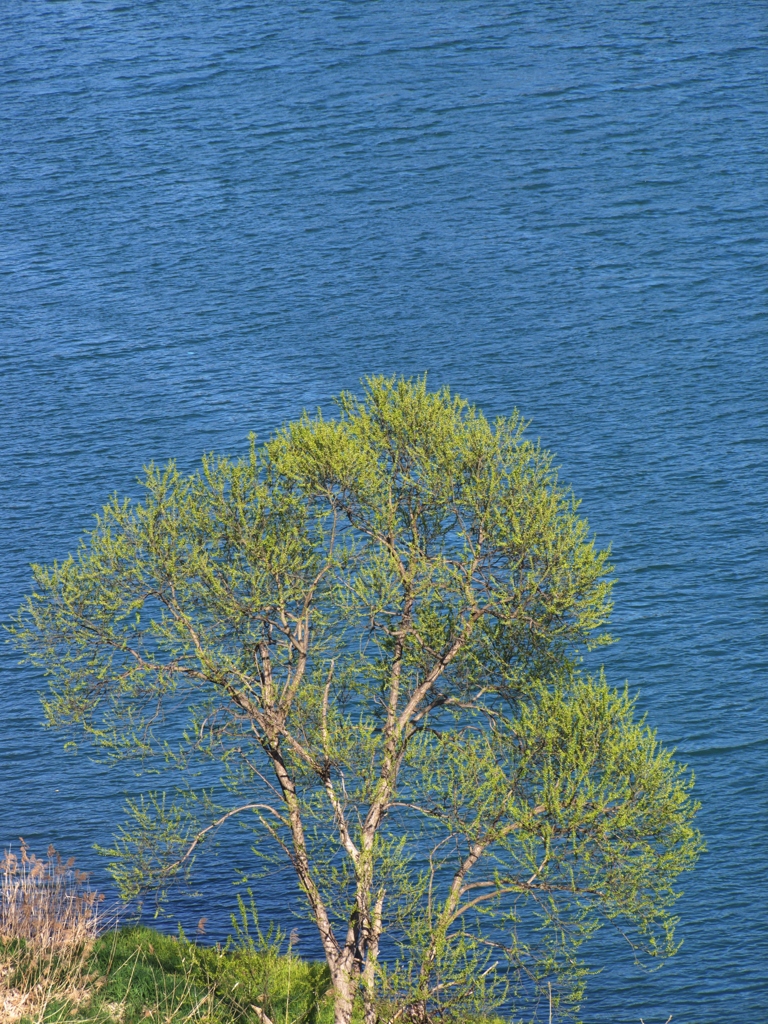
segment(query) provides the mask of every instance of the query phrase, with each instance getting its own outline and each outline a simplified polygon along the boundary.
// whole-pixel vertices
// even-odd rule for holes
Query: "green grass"
[[[291,953],[281,954],[275,946],[263,941],[259,947],[224,950],[196,945],[183,937],[173,938],[144,927],[130,927],[99,937],[78,970],[49,989],[32,1013],[17,1018],[20,1024],[67,1024],[77,1022],[134,1024],[156,1022],[167,1024],[264,1024],[264,1014],[275,1024],[330,1024],[333,1018],[332,1002],[327,994],[330,982],[326,964],[303,961]],[[31,969],[17,943],[14,951],[7,948],[1,951],[15,956],[16,973],[6,974],[6,985],[33,988],[35,979],[46,971]]]

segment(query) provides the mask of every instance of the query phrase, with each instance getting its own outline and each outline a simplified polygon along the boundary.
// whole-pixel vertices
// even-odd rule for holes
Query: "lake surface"
[[[768,627],[768,10],[763,2],[410,3],[5,3],[0,9],[0,493],[3,564],[0,617],[6,621],[29,586],[28,563],[66,556],[110,492],[134,493],[142,464],[173,457],[190,469],[204,450],[242,452],[251,429],[261,436],[372,372],[428,373],[431,384],[448,383],[494,416],[518,406],[573,484],[600,542],[612,542],[618,578],[614,627],[621,640],[604,655],[613,682],[627,681],[663,737],[695,771],[709,851],[683,886],[680,956],[655,975],[628,968],[620,943],[607,935],[594,952],[604,967],[583,1010],[589,1023],[758,1021],[768,1019],[768,704],[766,678]],[[63,752],[60,738],[39,728],[38,680],[6,646],[0,653],[0,843],[22,835],[40,850],[51,840],[103,880],[103,868],[90,846],[113,833],[130,779]],[[199,898],[179,900],[173,910],[188,928],[206,914],[212,936],[224,934],[234,899],[227,857],[207,865]],[[283,881],[259,888],[262,917],[287,914]],[[303,954],[316,949],[310,926],[301,926]]]

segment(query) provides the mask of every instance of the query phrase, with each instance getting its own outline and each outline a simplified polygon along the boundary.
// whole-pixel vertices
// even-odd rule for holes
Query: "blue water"
[[[768,1020],[768,702],[766,698],[768,519],[768,10],[762,1],[459,3],[34,3],[6,0],[0,9],[0,548],[0,617],[7,620],[29,584],[28,562],[64,556],[111,491],[133,493],[141,465],[173,456],[190,468],[205,449],[240,453],[252,428],[262,436],[370,372],[428,373],[432,384],[449,383],[493,415],[519,407],[572,482],[601,541],[613,543],[618,576],[614,625],[622,640],[605,655],[613,681],[627,680],[663,736],[694,769],[709,849],[680,901],[682,952],[653,976],[627,967],[621,944],[606,937],[594,954],[607,967],[593,982],[584,1015],[592,1023]],[[0,842],[22,835],[39,847],[51,840],[104,878],[91,844],[112,834],[129,779],[63,752],[60,738],[39,728],[38,679],[4,647],[0,669]],[[203,896],[174,905],[187,927],[206,914],[214,935],[224,930],[234,894],[222,858],[200,876]],[[285,913],[283,885],[277,881],[258,892],[264,914]]]

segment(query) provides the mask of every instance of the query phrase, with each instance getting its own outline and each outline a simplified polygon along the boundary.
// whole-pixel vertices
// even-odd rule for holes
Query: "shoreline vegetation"
[[[66,860],[51,845],[44,860],[22,843],[19,854],[7,850],[0,864],[2,903],[0,910],[0,1023],[14,1024],[153,1024],[330,1024],[334,1014],[331,975],[325,962],[304,960],[295,954],[293,937],[271,927],[265,932],[260,929],[253,901],[239,900],[239,914],[232,919],[233,932],[226,944],[200,945],[205,919],[201,919],[196,938],[188,938],[181,929],[175,937],[143,925],[121,926],[115,909],[104,910],[104,897],[90,887],[87,873],[76,869],[73,857]],[[502,1024],[500,1017],[478,1017],[472,1024]],[[363,1021],[362,1000],[352,1020]]]

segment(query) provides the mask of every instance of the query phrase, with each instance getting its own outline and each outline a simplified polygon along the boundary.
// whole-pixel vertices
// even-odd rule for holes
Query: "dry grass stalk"
[[[87,964],[92,944],[102,927],[101,908],[103,896],[90,888],[88,874],[75,868],[73,858],[66,860],[50,845],[46,859],[36,857],[22,840],[19,855],[8,849],[0,864],[0,1022],[12,1022],[20,1019],[41,1020],[51,1002],[77,1004],[87,999],[94,979],[88,975]]]
[[[6,942],[13,939],[23,939],[41,950],[59,950],[93,940],[100,931],[100,905],[104,896],[90,888],[88,874],[75,868],[73,857],[65,861],[52,845],[48,848],[47,859],[42,859],[31,853],[22,839],[20,855],[8,850],[0,864],[1,879],[0,938]]]

